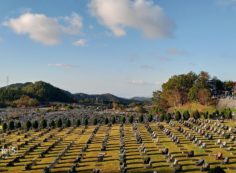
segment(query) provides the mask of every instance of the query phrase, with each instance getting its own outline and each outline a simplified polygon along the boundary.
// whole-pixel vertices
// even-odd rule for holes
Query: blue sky
[[[212,75],[224,80],[236,80],[235,74],[236,54],[236,0],[154,0],[118,0],[55,0],[8,0],[0,3],[0,57],[1,61],[0,72],[0,86],[6,85],[6,77],[9,76],[11,83],[43,80],[54,85],[72,92],[99,93],[112,93],[122,97],[143,96],[151,96],[154,90],[160,89],[162,83],[166,81],[170,76],[191,71],[198,72],[202,70],[208,71]]]

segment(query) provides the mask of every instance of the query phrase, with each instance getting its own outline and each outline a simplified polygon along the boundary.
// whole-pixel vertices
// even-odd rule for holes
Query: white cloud
[[[126,33],[126,28],[133,28],[142,31],[146,37],[151,38],[161,38],[172,37],[174,28],[173,22],[168,18],[165,15],[162,8],[154,3],[152,0],[117,0],[119,1],[111,0],[91,0],[89,7],[92,14],[94,16],[98,19],[100,23],[107,27],[112,31],[114,35],[119,36],[124,36]]]
[[[57,63],[55,64],[48,64],[49,67],[53,67],[64,68],[73,68],[77,66],[71,64],[67,64]]]
[[[183,50],[176,48],[169,48],[167,51],[167,55],[174,56],[183,56],[187,54],[187,52]]]
[[[129,79],[128,84],[139,86],[145,86],[152,85],[156,85],[156,82],[149,82],[142,80],[130,80]]]
[[[144,64],[140,66],[141,69],[146,70],[150,70],[154,69],[154,67],[150,65],[148,65]]]
[[[236,0],[217,0],[218,3],[222,5],[236,5]]]
[[[55,45],[61,42],[61,36],[64,34],[79,34],[82,27],[82,23],[81,19],[79,15],[74,13],[71,16],[63,17],[64,25],[60,23],[57,19],[49,17],[43,14],[31,13],[32,12],[27,12],[23,14],[16,18],[12,18],[5,22],[4,21],[4,25],[12,29],[15,33],[20,34],[28,35],[30,39],[31,39],[37,42],[47,45]]]
[[[85,39],[80,39],[76,41],[73,43],[75,46],[86,46],[87,44],[87,40]]]

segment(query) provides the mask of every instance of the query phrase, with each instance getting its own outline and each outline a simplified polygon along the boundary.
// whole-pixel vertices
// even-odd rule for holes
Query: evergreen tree
[[[60,117],[57,122],[57,127],[60,128],[62,127],[63,123],[62,124],[62,119]]]
[[[139,122],[142,123],[143,123],[144,119],[144,118],[143,114],[139,116]]]

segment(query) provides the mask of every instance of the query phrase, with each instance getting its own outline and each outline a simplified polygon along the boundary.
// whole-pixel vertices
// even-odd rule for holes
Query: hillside
[[[74,100],[73,96],[72,94],[68,92],[53,86],[51,84],[41,81],[39,81],[34,83],[29,83],[31,82],[20,84],[22,83],[15,84],[0,88],[0,101],[1,103],[10,104],[15,101],[19,100],[21,97],[26,96],[30,98],[35,99],[40,102],[73,102]]]
[[[114,102],[125,105],[127,105],[131,103],[139,103],[143,101],[132,99],[127,99],[118,97],[111,94],[103,94],[99,95],[99,94],[92,95],[81,93],[73,94],[69,92],[56,87],[48,83],[41,81],[40,81],[33,83],[29,82],[25,83],[18,83],[14,84],[4,87],[0,88],[0,107],[7,106],[33,106],[44,103],[55,102],[59,102],[68,103],[77,102],[81,104],[97,104],[95,105],[102,104],[109,105]]]
[[[139,101],[132,99],[127,99],[119,97],[113,95],[108,93],[106,94],[100,94],[90,95],[82,93],[76,93],[78,94],[74,94],[75,99],[78,100],[79,103],[83,103],[98,104],[110,104],[114,102],[126,105],[134,102],[139,102]]]

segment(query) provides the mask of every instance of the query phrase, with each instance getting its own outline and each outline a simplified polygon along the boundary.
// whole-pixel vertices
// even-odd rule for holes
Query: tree
[[[205,112],[203,113],[204,119],[208,119],[209,117],[209,113],[207,112]]]
[[[67,119],[66,123],[66,127],[70,127],[71,125],[71,120],[69,119]]]
[[[52,120],[49,125],[51,128],[55,128],[56,125],[54,120]]]
[[[142,123],[143,123],[144,119],[144,117],[142,113],[139,117],[139,122]]]
[[[39,125],[37,120],[36,119],[33,123],[33,125],[32,125],[34,129],[38,129]]]
[[[106,126],[109,122],[108,118],[106,116],[104,124],[105,122]]]
[[[8,127],[7,123],[3,123],[3,130],[5,133]]]
[[[26,127],[27,131],[31,128],[32,124],[31,121],[28,120],[26,123]]]
[[[116,119],[113,115],[112,120],[112,124],[115,124],[116,123]]]
[[[125,116],[122,116],[121,120],[121,124],[122,122],[123,124],[127,121],[126,120]]]
[[[44,118],[41,122],[41,128],[43,129],[47,128],[47,120],[45,119]]]
[[[81,124],[81,123],[80,119],[77,119],[76,125],[78,128]]]
[[[183,114],[183,118],[184,120],[188,120],[190,117],[190,115],[188,111],[185,111]]]
[[[19,120],[16,125],[16,129],[17,127],[18,129],[22,127],[21,122]]]
[[[132,114],[129,118],[129,123],[131,123],[132,124],[134,120],[134,118]]]
[[[62,119],[60,117],[57,122],[57,127],[60,128],[61,128],[63,123],[62,124]]]
[[[175,114],[175,120],[178,121],[181,119],[181,114],[178,110]]]
[[[169,112],[165,117],[166,122],[170,122],[170,121],[172,118],[171,114]]]
[[[164,114],[161,114],[159,117],[159,121],[162,122],[163,122],[165,118]]]
[[[97,119],[95,117],[93,120],[93,125],[97,125]]]
[[[152,122],[153,120],[153,116],[154,115],[150,114],[148,116],[148,122]]]
[[[14,130],[15,129],[15,125],[14,121],[10,121],[9,124],[9,130]]]
[[[87,126],[88,124],[88,119],[86,117],[84,120],[84,125]]]
[[[194,119],[196,120],[200,118],[200,115],[198,111],[196,110],[193,114]]]
[[[231,109],[226,109],[223,111],[226,119],[232,119],[233,118]]]

